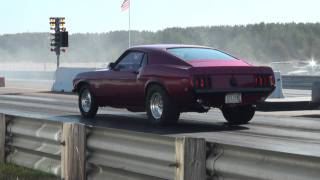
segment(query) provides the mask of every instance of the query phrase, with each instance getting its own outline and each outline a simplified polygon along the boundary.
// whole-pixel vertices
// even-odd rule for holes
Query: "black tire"
[[[94,118],[96,115],[99,107],[98,106],[95,99],[94,95],[91,90],[89,85],[85,85],[81,87],[79,91],[78,102],[79,109],[81,113],[82,116],[86,118]],[[84,95],[84,93],[90,93],[91,98],[91,102],[87,109],[84,108],[82,104],[82,99]]]
[[[239,106],[231,107],[225,106],[221,109],[224,117],[228,122],[231,125],[239,125],[246,124],[253,118],[256,109],[254,105],[242,105],[244,106]]]
[[[174,104],[170,98],[165,90],[161,86],[157,85],[153,85],[149,88],[148,89],[146,99],[146,107],[148,119],[153,123],[158,125],[162,125],[175,124],[179,120],[180,112],[176,105]],[[152,112],[151,103],[152,98],[156,95],[160,95],[162,99],[162,104],[163,104],[162,108],[162,112],[160,117],[156,117]]]

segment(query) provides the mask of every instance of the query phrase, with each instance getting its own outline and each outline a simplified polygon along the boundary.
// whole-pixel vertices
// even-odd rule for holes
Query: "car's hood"
[[[191,60],[186,62],[188,63],[194,67],[218,67],[239,66],[253,66],[241,60]]]

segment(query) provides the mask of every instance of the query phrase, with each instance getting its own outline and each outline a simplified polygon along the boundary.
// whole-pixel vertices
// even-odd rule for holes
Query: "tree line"
[[[320,23],[287,23],[283,24],[279,23],[258,23],[260,24],[229,26],[211,26],[179,28],[169,28],[155,32],[145,31],[131,31],[132,45],[168,43],[181,44],[193,44],[213,47],[223,50],[243,59],[253,62],[264,64],[274,61],[283,61],[315,59],[320,59]],[[116,60],[119,55],[128,47],[128,31],[113,31],[105,33],[83,33],[73,34],[69,36],[69,47],[66,53],[61,56],[62,61],[75,62],[108,62]],[[50,33],[20,33],[18,34],[6,34],[0,36],[0,62],[17,62],[21,61],[44,62],[55,62],[55,54],[50,51],[49,41],[50,37]]]

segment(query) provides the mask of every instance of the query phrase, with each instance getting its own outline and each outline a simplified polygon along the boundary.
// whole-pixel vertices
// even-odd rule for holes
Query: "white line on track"
[[[36,109],[34,110],[36,111],[40,111],[36,108],[42,108],[50,110],[54,110],[64,112],[78,112],[78,108],[74,107],[72,107],[56,105],[43,104],[28,102],[22,102],[12,101],[2,100],[1,99],[0,104],[7,104],[12,105],[25,107],[29,108],[31,107]],[[17,109],[19,109],[18,106]]]
[[[0,95],[0,99],[1,97],[5,98],[15,100],[13,99],[22,100],[36,100],[50,102],[61,102],[61,100],[59,100],[51,98],[45,98],[32,96],[18,95]]]

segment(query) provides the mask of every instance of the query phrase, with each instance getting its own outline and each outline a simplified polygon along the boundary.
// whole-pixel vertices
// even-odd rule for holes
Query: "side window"
[[[126,56],[122,58],[118,64],[116,65],[115,69],[122,71],[135,71],[139,69],[141,65],[142,57],[143,59],[144,53],[142,52],[129,52]]]
[[[141,67],[143,67],[147,65],[148,61],[148,57],[146,53],[145,52],[143,59],[141,63]]]

